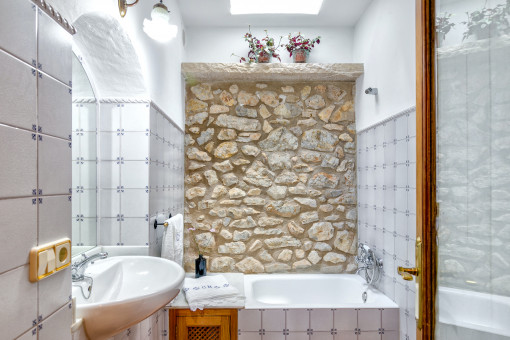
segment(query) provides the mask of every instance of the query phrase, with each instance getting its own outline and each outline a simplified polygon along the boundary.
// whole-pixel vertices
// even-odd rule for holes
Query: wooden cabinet
[[[169,309],[169,338],[172,340],[237,340],[237,309],[207,309],[202,311],[198,310],[194,312],[187,309]]]

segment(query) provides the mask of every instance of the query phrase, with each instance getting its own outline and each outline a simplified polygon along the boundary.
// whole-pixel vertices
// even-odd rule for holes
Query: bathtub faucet
[[[359,242],[358,249],[358,254],[355,258],[356,263],[358,264],[358,268],[355,274],[365,273],[364,277],[367,282],[367,284],[372,285],[376,284],[380,278],[383,265],[382,260],[378,258],[375,254],[372,249],[365,244]]]

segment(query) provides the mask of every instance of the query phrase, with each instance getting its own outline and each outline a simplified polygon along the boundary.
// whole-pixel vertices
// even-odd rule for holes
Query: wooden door
[[[417,339],[429,340],[434,339],[437,277],[436,211],[436,125],[435,40],[435,0],[416,0],[416,59],[417,103],[416,107],[417,131],[417,198],[416,202],[417,214],[417,236],[422,240],[421,253],[422,264],[419,269],[420,285],[418,295],[419,303],[418,312],[419,318],[417,324]]]

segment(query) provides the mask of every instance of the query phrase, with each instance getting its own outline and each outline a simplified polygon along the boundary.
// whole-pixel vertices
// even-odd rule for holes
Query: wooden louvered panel
[[[188,316],[176,316],[176,340],[233,340],[237,338],[237,334],[235,332],[235,328],[232,329],[234,333],[232,335],[230,324],[232,320],[229,315],[203,315],[209,312],[201,312],[197,313],[192,313]]]
[[[192,326],[188,327],[188,340],[221,340],[220,335],[221,337],[221,330],[219,326],[211,326],[199,327]]]

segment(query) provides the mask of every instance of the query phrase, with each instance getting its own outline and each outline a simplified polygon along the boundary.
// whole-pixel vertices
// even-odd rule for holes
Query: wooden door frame
[[[435,44],[435,14],[436,0],[416,0],[416,81],[417,157],[417,236],[421,237],[422,245],[421,287],[419,289],[420,309],[422,320],[422,328],[417,330],[417,340],[427,340],[434,339],[435,333],[436,309],[437,265],[437,251],[436,218],[437,214],[436,193],[436,67]]]

